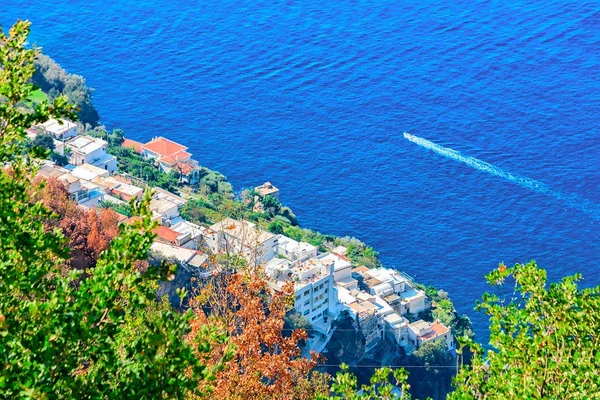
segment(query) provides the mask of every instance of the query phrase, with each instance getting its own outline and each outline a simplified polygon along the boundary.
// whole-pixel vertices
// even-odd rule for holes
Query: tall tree
[[[235,356],[230,362],[226,363],[223,370],[217,373],[214,388],[214,397],[221,399],[312,399],[318,394],[327,394],[327,378],[321,374],[312,371],[321,358],[311,351],[310,358],[300,357],[301,353],[299,342],[308,338],[304,329],[297,329],[289,334],[284,334],[284,317],[290,306],[290,294],[294,292],[291,285],[286,286],[284,292],[276,292],[270,295],[266,281],[254,272],[242,271],[228,276],[217,283],[209,285],[195,300],[194,307],[197,316],[190,339],[206,325],[220,325],[230,336],[229,343],[220,345],[215,344],[212,352],[206,355],[206,363],[210,366],[215,361],[221,360],[223,352],[230,346],[235,347]]]
[[[184,337],[189,331],[190,313],[178,314],[167,308],[155,310],[154,291],[163,269],[151,266],[144,275],[135,269],[136,262],[146,258],[153,238],[148,194],[134,212],[142,218],[131,225],[121,224],[119,234],[101,255],[95,268],[76,285],[72,284],[81,278],[81,272],[72,271],[65,277],[59,269],[68,259],[67,240],[59,229],[48,231],[46,222],[56,215],[40,201],[33,202],[29,194],[37,158],[47,156],[38,146],[27,149],[24,143],[25,129],[52,118],[75,118],[74,110],[61,95],[51,105],[44,101],[28,107],[25,102],[34,88],[30,81],[34,71],[35,50],[24,48],[29,30],[29,22],[18,21],[7,35],[0,31],[0,165],[10,164],[9,168],[0,168],[0,311],[0,396],[7,398],[181,398],[192,391],[199,392],[199,379],[210,378],[211,372],[204,367],[194,353],[198,348],[207,348],[207,343],[217,341],[217,333],[205,330],[194,342],[185,342]],[[135,323],[144,318],[143,327]]]
[[[490,344],[493,348],[486,353],[477,344],[469,343],[475,354],[470,367],[463,367],[456,379],[456,391],[449,395],[449,399],[503,399],[516,398],[539,399],[597,399],[600,392],[600,334],[600,287],[580,289],[576,283],[582,278],[579,274],[564,278],[559,282],[546,287],[547,279],[546,272],[533,262],[526,264],[518,264],[511,268],[501,265],[486,277],[489,284],[496,288],[497,294],[485,294],[477,308],[490,316]]]

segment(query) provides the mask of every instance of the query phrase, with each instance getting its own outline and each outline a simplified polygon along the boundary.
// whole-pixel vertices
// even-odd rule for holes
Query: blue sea
[[[159,134],[186,144],[200,163],[226,174],[237,190],[270,181],[280,188],[282,201],[296,212],[302,225],[330,234],[356,236],[378,250],[385,265],[398,267],[420,281],[447,290],[459,311],[471,317],[480,340],[487,340],[487,318],[472,309],[485,290],[484,274],[503,262],[509,264],[536,259],[553,281],[576,272],[584,273],[584,286],[600,285],[600,4],[595,1],[459,1],[455,2],[343,1],[239,1],[11,0],[0,3],[0,22],[5,29],[19,17],[33,21],[31,40],[70,72],[83,75],[95,90],[94,102],[107,128],[121,127],[127,136],[144,142]],[[433,147],[406,140],[404,131],[432,143]]]

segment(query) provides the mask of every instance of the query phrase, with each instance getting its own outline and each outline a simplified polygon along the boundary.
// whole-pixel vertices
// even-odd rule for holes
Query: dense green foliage
[[[42,54],[38,54],[35,63],[35,72],[33,76],[33,82],[41,88],[48,96],[52,100],[63,94],[70,103],[74,104],[79,108],[78,117],[81,122],[93,126],[99,125],[99,115],[92,103],[92,97],[93,89],[86,86],[84,78],[78,75],[71,74],[67,73],[64,69],[48,56]],[[38,93],[33,96],[38,101],[44,99]]]
[[[494,348],[485,354],[480,345],[469,343],[475,354],[471,366],[462,368],[456,379],[457,389],[448,397],[452,399],[509,399],[516,398],[539,399],[597,399],[600,392],[600,335],[600,287],[579,289],[577,283],[582,277],[577,274],[546,287],[546,272],[531,262],[508,268],[503,265],[486,276],[486,280],[496,290],[495,294],[486,293],[476,308],[490,317],[490,345]]]
[[[455,358],[448,352],[446,343],[443,339],[424,343],[420,348],[414,351],[411,355],[400,360],[399,365],[406,365],[406,369],[408,373],[408,382],[411,388],[410,391],[413,397],[423,399],[429,397],[435,400],[440,400],[445,399],[447,394],[452,390],[451,386],[452,380],[456,373],[456,365]]]
[[[133,212],[143,218],[132,225],[121,224],[119,234],[106,251],[102,252],[94,269],[87,271],[86,278],[78,271],[62,272],[69,256],[66,239],[60,230],[48,231],[44,222],[55,216],[39,202],[33,202],[29,196],[36,159],[48,155],[38,147],[25,148],[25,129],[50,118],[75,118],[73,107],[61,96],[55,98],[52,105],[42,101],[33,108],[22,106],[34,88],[29,82],[34,70],[35,51],[24,49],[30,23],[17,22],[7,36],[0,31],[0,163],[10,162],[10,169],[0,168],[0,341],[0,395],[4,398],[180,398],[190,391],[196,391],[200,380],[211,376],[214,371],[203,368],[194,352],[208,350],[205,340],[222,341],[225,337],[207,327],[192,346],[183,337],[189,330],[190,313],[180,314],[165,306],[157,307],[154,298],[157,281],[165,271],[158,267],[151,267],[144,274],[137,270],[136,263],[146,258],[153,239],[151,231],[154,226],[148,209],[149,193]]]

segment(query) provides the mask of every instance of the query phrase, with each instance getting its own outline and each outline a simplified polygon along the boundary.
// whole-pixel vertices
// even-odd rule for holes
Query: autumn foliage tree
[[[327,394],[327,377],[312,370],[322,358],[312,351],[309,358],[301,357],[300,341],[307,339],[307,333],[302,329],[295,330],[289,335],[284,335],[284,316],[291,306],[292,285],[287,285],[282,292],[271,293],[266,282],[256,272],[241,271],[219,277],[217,283],[213,282],[205,287],[192,303],[196,316],[189,339],[192,340],[205,324],[220,326],[230,336],[228,344],[214,344],[213,349],[204,361],[209,365],[220,360],[230,345],[236,350],[232,360],[224,365],[224,369],[216,374],[214,385],[214,398],[225,399],[312,399],[318,394]]]
[[[65,236],[69,239],[69,247],[72,253],[70,262],[72,267],[81,269],[95,265],[100,253],[108,248],[109,244],[118,234],[118,217],[115,210],[104,208],[85,210],[77,206],[76,202],[70,198],[66,187],[64,183],[55,178],[42,179],[37,178],[31,188],[31,195],[32,201],[39,201],[55,213],[55,217],[47,218],[46,223],[47,229],[60,228]]]

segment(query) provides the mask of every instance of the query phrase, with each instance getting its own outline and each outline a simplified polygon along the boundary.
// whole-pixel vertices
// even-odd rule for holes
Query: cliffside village
[[[249,221],[225,219],[209,227],[197,225],[183,219],[178,212],[188,200],[159,188],[152,188],[154,192],[150,205],[153,217],[159,225],[154,232],[157,236],[151,248],[154,253],[172,259],[197,276],[206,278],[213,273],[208,255],[226,252],[242,255],[250,266],[262,266],[273,290],[280,291],[287,282],[293,282],[295,290],[294,309],[311,323],[315,334],[311,335],[307,348],[319,352],[323,351],[335,330],[334,321],[343,311],[347,311],[356,318],[355,328],[363,331],[367,352],[384,339],[404,348],[409,353],[429,341],[444,341],[449,351],[454,348],[454,340],[450,328],[439,322],[409,321],[406,316],[414,316],[430,308],[431,303],[423,291],[416,289],[409,277],[396,270],[383,268],[370,269],[363,266],[354,266],[346,256],[347,249],[340,246],[323,253],[316,246],[263,230]],[[115,157],[107,153],[108,143],[102,139],[78,134],[76,123],[51,120],[41,125],[30,129],[27,135],[31,138],[42,132],[52,135],[55,141],[55,151],[69,156],[69,164],[63,167],[46,160],[37,173],[42,177],[58,179],[64,183],[71,197],[80,207],[96,209],[100,201],[125,203],[134,198],[140,199],[145,189],[134,185],[130,179],[118,173],[118,163]],[[158,137],[145,144],[126,139],[121,146],[132,148],[145,158],[154,160],[156,166],[166,173],[176,168],[190,184],[198,180],[198,164],[184,146],[163,137]],[[255,189],[263,196],[279,197],[279,190],[268,182]],[[131,221],[129,217],[119,214],[122,224]]]

